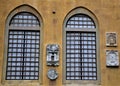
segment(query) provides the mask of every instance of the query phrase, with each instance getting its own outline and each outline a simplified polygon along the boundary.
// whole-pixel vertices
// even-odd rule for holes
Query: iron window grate
[[[6,78],[8,80],[38,80],[39,78],[39,65],[40,47],[39,43],[40,45],[40,31],[34,30],[35,31],[31,30],[30,31],[28,30],[9,30],[8,45],[8,56],[7,61]]]
[[[96,33],[94,32],[86,32],[67,31],[66,34],[66,79],[69,80],[97,80],[97,69],[96,52]]]
[[[82,14],[78,14],[74,15],[68,19],[67,24],[66,22],[66,27],[69,28],[77,29],[78,28],[84,29],[85,28],[95,29],[96,27],[94,22],[88,15]]]
[[[18,27],[22,27],[20,26],[25,27],[36,27],[37,25],[40,26],[40,25],[39,21],[37,17],[31,13],[27,12],[21,12],[17,14],[11,19],[10,25],[17,26]]]

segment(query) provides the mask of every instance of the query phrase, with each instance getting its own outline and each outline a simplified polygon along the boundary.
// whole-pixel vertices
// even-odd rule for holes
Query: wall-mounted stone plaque
[[[117,36],[115,32],[110,32],[108,33],[107,31],[106,36],[106,46],[117,46]]]
[[[50,66],[58,66],[59,64],[59,45],[55,44],[51,44],[47,45],[47,65]]]
[[[119,54],[117,50],[106,50],[106,66],[119,66]]]
[[[57,71],[54,69],[50,69],[49,68],[48,73],[47,75],[50,80],[54,80],[57,79],[58,75]]]

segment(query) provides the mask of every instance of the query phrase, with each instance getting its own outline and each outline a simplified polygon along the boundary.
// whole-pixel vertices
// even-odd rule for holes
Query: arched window
[[[69,13],[65,20],[64,27],[65,35],[64,35],[66,40],[65,41],[65,47],[64,49],[66,52],[64,56],[65,58],[65,65],[66,63],[65,70],[66,80],[98,80],[98,41],[97,43],[98,37],[98,28],[97,23],[95,18],[92,14],[92,13],[83,8],[77,8]]]
[[[39,78],[39,74],[40,50],[40,35],[41,21],[36,11],[33,10],[33,11],[27,6],[23,6],[20,11],[16,13],[16,10],[11,13],[8,17],[7,23],[8,23],[6,27],[7,31],[7,33],[6,33],[8,37],[7,40],[8,40],[6,49],[7,53],[7,57],[6,70],[6,75],[5,79],[8,80],[38,80]],[[24,12],[23,10],[24,8]]]
[[[94,22],[88,15],[80,13],[76,14],[70,17],[67,22],[66,24],[66,28],[71,29],[95,29],[96,27]]]

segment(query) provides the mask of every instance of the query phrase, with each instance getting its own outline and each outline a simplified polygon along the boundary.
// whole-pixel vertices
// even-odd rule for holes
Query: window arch
[[[38,80],[39,78],[40,66],[39,67],[40,61],[40,44],[41,36],[40,36],[42,24],[42,20],[40,16],[37,12],[37,11],[32,8],[32,7],[25,5],[24,5],[17,8],[10,13],[7,19],[6,30],[6,39],[5,41],[7,42],[5,46],[5,52],[6,62],[8,63],[5,63],[6,67],[5,69],[6,71],[5,80]]]
[[[79,8],[72,10],[66,17],[64,23],[64,36],[65,40],[64,45],[65,46],[64,50],[66,51],[64,55],[65,59],[64,60],[64,64],[66,64],[64,70],[65,68],[65,78],[67,81],[72,80],[83,80],[87,81],[92,80],[90,81],[95,81],[99,79],[98,74],[99,73],[98,68],[98,34],[98,26],[97,21],[94,15],[90,12],[84,8]]]
[[[9,23],[10,26],[25,27],[31,27],[40,26],[40,23],[37,17],[33,14],[29,12],[20,12],[14,15]]]
[[[88,16],[88,15],[80,13],[81,14],[76,14],[69,18],[66,24],[66,28],[70,28],[73,29],[78,28],[79,30],[79,28],[83,29],[86,28],[95,29],[96,27],[95,23],[94,23],[93,19],[90,19],[92,18]]]

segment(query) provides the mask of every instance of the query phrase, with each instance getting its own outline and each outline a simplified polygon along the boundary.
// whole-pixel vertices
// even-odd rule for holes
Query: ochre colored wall
[[[105,50],[108,49],[114,49],[119,51],[120,53],[120,42],[119,44],[120,38],[120,29],[120,0],[0,0],[0,86],[45,86],[62,86],[62,76],[63,72],[62,59],[63,54],[62,53],[63,46],[62,42],[63,32],[63,22],[66,15],[73,9],[77,7],[84,7],[88,9],[93,12],[96,17],[97,17],[99,25],[99,32],[100,44],[99,42],[100,48],[100,73],[101,80],[100,84],[96,85],[97,84],[88,84],[90,83],[84,84],[70,84],[66,86],[120,86],[120,68],[107,68],[106,65],[106,57]],[[3,67],[4,49],[5,25],[6,19],[10,12],[14,9],[23,4],[27,4],[31,6],[37,10],[41,15],[43,19],[43,23],[42,42],[42,57],[40,58],[43,58],[42,64],[43,68],[43,75],[42,82],[40,85],[40,82],[25,82],[27,81],[16,83],[3,83],[2,77],[3,73],[2,71]],[[46,45],[51,43],[55,44],[55,43],[60,45],[60,65],[57,67],[56,68],[59,73],[59,76],[57,80],[55,81],[51,81],[47,78],[46,74],[49,67],[46,66]],[[117,47],[106,47],[105,34],[107,32],[115,32],[119,35],[117,35],[118,45]],[[55,10],[56,14],[51,13]]]

